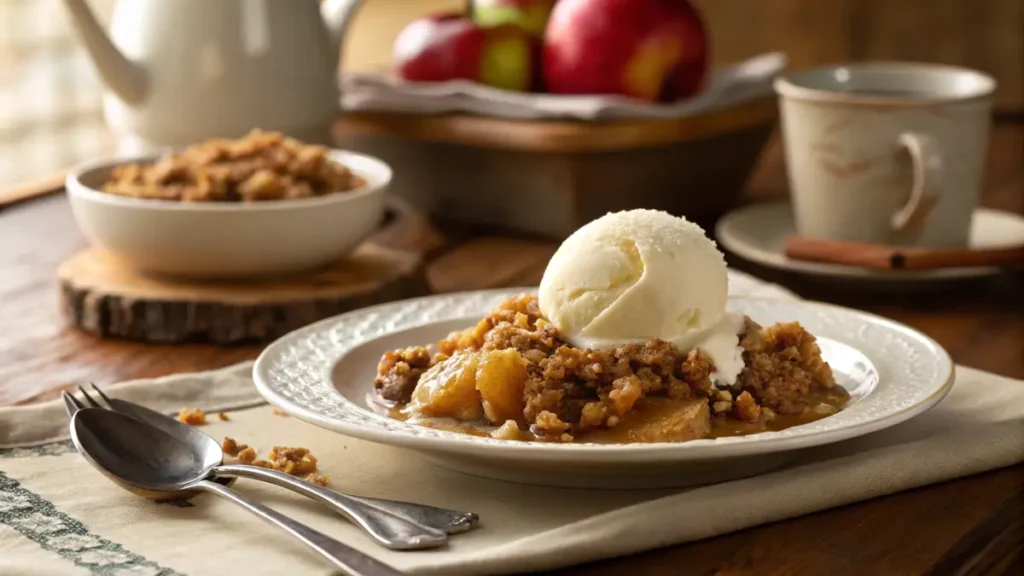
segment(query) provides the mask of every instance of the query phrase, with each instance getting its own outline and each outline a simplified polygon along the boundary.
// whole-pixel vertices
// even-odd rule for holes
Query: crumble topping
[[[271,449],[268,455],[269,461],[273,463],[273,467],[276,469],[292,475],[307,475],[317,471],[317,459],[305,448],[299,448],[276,446]]]
[[[247,464],[254,464],[257,458],[257,453],[255,449],[247,446],[247,447],[238,451],[235,455],[240,463]]]
[[[428,351],[422,347],[413,347],[386,352],[378,365],[378,375],[373,384],[374,389],[383,399],[395,402],[406,403],[410,401],[413,391],[421,375],[431,364],[431,357]]]
[[[427,416],[448,416],[460,421],[485,421],[498,428],[489,433],[494,438],[521,439],[527,434],[540,441],[571,442],[580,435],[613,428],[625,422],[635,431],[630,440],[687,439],[709,435],[713,419],[764,426],[778,416],[826,410],[831,405],[808,400],[813,393],[828,390],[844,401],[849,396],[836,385],[829,366],[824,362],[814,337],[796,323],[784,323],[764,328],[747,318],[739,335],[745,366],[732,389],[717,389],[710,379],[716,368],[710,357],[699,349],[681,351],[662,339],[604,350],[575,348],[560,338],[557,330],[541,315],[535,296],[525,295],[506,300],[472,327],[453,333],[436,344],[439,352],[432,356],[427,347],[408,347],[383,354],[373,388],[377,397]],[[636,420],[638,411],[651,414],[646,424]]]
[[[732,413],[737,419],[748,422],[755,422],[759,420],[762,414],[762,408],[748,391],[744,390],[737,397],[733,405]]]
[[[177,419],[186,424],[197,426],[206,424],[206,414],[197,408],[182,408],[179,412]]]
[[[221,448],[224,453],[233,456],[237,456],[240,452],[249,448],[247,444],[238,444],[232,437],[225,437],[222,443]]]
[[[276,132],[264,132],[257,129],[237,140],[211,139],[188,147],[181,152],[161,158],[151,163],[127,163],[116,166],[100,190],[109,194],[156,200],[191,202],[250,202],[305,198],[345,192],[366,184],[347,167],[330,159],[327,147],[305,144]]]
[[[224,437],[220,447],[225,454],[236,459],[240,463],[276,470],[291,475],[304,477],[308,481],[317,485],[325,487],[329,485],[330,477],[318,474],[318,459],[310,453],[309,448],[299,447],[273,446],[266,458],[260,458],[256,449],[246,444],[239,443],[232,437]],[[205,423],[205,414],[194,408],[183,408],[179,414],[179,420],[196,426],[191,422]],[[198,413],[202,418],[196,417]]]
[[[295,447],[274,446],[265,458],[258,458],[258,454],[255,449],[246,445],[238,445],[233,438],[225,438],[222,448],[226,454],[234,456],[241,463],[279,471],[290,475],[303,477],[309,482],[326,487],[329,483],[329,477],[318,474],[318,461],[307,448]]]
[[[508,440],[521,440],[525,439],[515,420],[509,420],[497,429],[491,432],[490,435],[492,438]]]
[[[781,414],[798,414],[809,406],[805,399],[808,393],[815,389],[833,389],[836,385],[831,369],[821,357],[821,352],[814,337],[795,322],[777,324],[764,329],[748,318],[740,341],[744,351],[745,368],[738,377],[738,384],[762,405],[771,408]]]
[[[330,482],[329,476],[322,475],[315,473],[310,473],[306,478],[305,477],[306,481],[321,487],[328,487]]]

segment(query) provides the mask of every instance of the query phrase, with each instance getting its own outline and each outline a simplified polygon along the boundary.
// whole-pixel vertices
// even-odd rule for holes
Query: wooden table
[[[996,574],[1024,573],[1024,464],[1005,469],[690,544],[561,571],[576,575],[650,574]],[[60,316],[54,273],[59,262],[86,244],[73,226],[66,199],[56,195],[0,210],[0,405],[31,402],[53,397],[60,388],[87,380],[101,383],[218,367],[255,357],[260,347],[156,346],[98,340],[66,328]],[[734,266],[793,289],[803,296],[864,309],[904,322],[929,334],[947,348],[957,362],[1024,380],[1024,273],[1007,274],[995,279],[958,283],[908,297],[844,291],[834,285],[764,269],[730,258]],[[418,244],[431,261],[427,272],[432,288],[438,292],[537,283],[555,243],[490,235],[486,230],[446,229],[446,235]],[[993,134],[983,200],[985,206],[1024,213],[1024,125],[1000,125]],[[773,141],[748,187],[748,200],[784,196],[785,182],[780,145]]]

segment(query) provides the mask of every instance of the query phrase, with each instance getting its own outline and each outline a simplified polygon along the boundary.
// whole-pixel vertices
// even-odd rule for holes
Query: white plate
[[[786,237],[795,233],[795,224],[790,204],[785,202],[755,204],[737,209],[724,216],[716,225],[716,238],[723,247],[741,257],[770,267],[820,276],[867,279],[888,282],[914,282],[930,281],[990,276],[1000,272],[999,267],[965,267],[915,271],[899,270],[889,271],[868,269],[844,265],[793,260],[785,256],[783,246]],[[1024,217],[1008,212],[979,208],[973,213],[970,248],[987,248],[1008,247],[1024,244]]]
[[[270,403],[307,422],[342,434],[408,449],[440,465],[475,475],[517,482],[562,486],[620,488],[681,486],[713,482],[761,473],[787,463],[798,449],[839,441],[889,427],[926,411],[942,399],[953,384],[953,365],[947,353],[933,340],[905,326],[882,318],[834,306],[796,300],[732,298],[728,308],[747,314],[762,324],[797,320],[818,337],[824,354],[839,382],[854,395],[850,405],[837,414],[806,425],[748,436],[696,440],[691,442],[616,445],[530,443],[483,438],[422,427],[390,419],[365,407],[381,353],[399,347],[432,343],[452,331],[473,324],[503,299],[531,288],[449,294],[395,302],[351,312],[304,327],[275,341],[257,358],[253,373],[257,388]]]

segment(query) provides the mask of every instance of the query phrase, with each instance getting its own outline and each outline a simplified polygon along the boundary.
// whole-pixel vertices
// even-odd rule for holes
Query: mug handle
[[[892,215],[891,224],[893,229],[899,231],[922,227],[928,215],[939,201],[944,168],[943,156],[936,141],[931,136],[916,132],[906,132],[899,135],[899,142],[909,153],[912,161],[913,181],[910,195],[905,205]]]

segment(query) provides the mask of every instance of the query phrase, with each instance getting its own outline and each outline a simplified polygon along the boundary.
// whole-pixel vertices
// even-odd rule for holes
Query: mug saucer
[[[784,254],[783,246],[785,238],[796,231],[791,205],[788,201],[753,204],[731,211],[719,220],[715,228],[718,244],[738,257],[772,268],[824,277],[849,278],[891,282],[912,282],[985,277],[1000,273],[1000,267],[987,266],[948,268],[929,270],[875,270],[846,265],[792,260]],[[972,230],[969,242],[971,249],[1006,247],[1024,244],[1024,216],[994,209],[977,208],[972,215]]]

